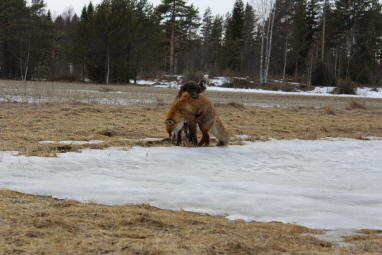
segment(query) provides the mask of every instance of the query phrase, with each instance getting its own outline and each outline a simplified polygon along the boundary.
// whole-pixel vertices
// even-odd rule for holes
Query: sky
[[[206,8],[210,7],[213,15],[219,14],[222,15],[226,14],[228,12],[232,12],[233,7],[236,0],[188,0],[186,4],[193,4],[194,6],[199,7],[199,14],[202,16]],[[50,9],[53,17],[55,17],[61,14],[69,9],[71,6],[77,14],[80,15],[81,11],[84,6],[89,4],[90,0],[67,0],[63,1],[55,0],[46,0],[44,1],[47,5],[47,9]],[[161,3],[161,0],[147,0],[155,6]],[[96,5],[102,2],[102,0],[92,0],[92,4]],[[245,3],[248,1],[244,1]]]

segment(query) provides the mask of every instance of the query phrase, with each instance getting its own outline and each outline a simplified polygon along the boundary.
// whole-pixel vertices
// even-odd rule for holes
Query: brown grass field
[[[354,246],[338,248],[335,243],[322,241],[305,233],[317,234],[321,232],[292,224],[229,221],[224,218],[192,212],[162,210],[146,204],[137,205],[105,206],[93,203],[82,203],[55,199],[51,197],[24,194],[2,189],[0,195],[0,254],[261,254],[382,254],[382,231],[363,230],[345,239]],[[53,157],[60,153],[88,148],[100,149],[112,146],[130,148],[134,146],[175,146],[167,140],[140,141],[144,138],[167,138],[164,126],[164,116],[176,94],[177,89],[142,87],[126,85],[110,86],[86,84],[34,82],[0,81],[0,98],[6,98],[5,102],[0,102],[0,151],[18,151],[23,155]],[[255,141],[265,141],[269,139],[307,139],[312,140],[330,137],[365,139],[372,137],[382,137],[382,100],[341,97],[307,96],[273,94],[235,93],[206,91],[206,95],[214,102],[222,121],[233,137],[232,144],[240,144],[244,140]],[[58,141],[75,141],[103,140],[103,143],[82,145],[62,144]],[[57,141],[54,143],[39,143],[42,141]]]

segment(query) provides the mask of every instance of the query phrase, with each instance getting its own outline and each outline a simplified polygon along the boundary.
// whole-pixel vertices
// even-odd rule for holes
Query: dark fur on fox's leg
[[[189,136],[189,140],[193,145],[197,145],[197,124],[196,122],[194,123],[189,123],[189,133],[190,131]]]
[[[182,130],[183,130],[185,135],[186,139],[189,139],[190,138],[189,131],[189,127],[188,123],[184,123]]]
[[[181,146],[182,140],[181,133],[182,135],[182,130],[183,129],[179,130],[176,136],[176,146]]]

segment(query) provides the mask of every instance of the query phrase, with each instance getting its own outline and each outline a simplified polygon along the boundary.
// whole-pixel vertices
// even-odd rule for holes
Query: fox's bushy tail
[[[217,116],[212,126],[212,132],[219,141],[218,146],[224,146],[228,145],[229,141],[230,141],[230,137],[228,132],[223,125],[219,117]]]

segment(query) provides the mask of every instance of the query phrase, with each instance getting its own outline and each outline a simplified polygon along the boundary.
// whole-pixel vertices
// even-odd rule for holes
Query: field
[[[381,254],[382,240],[377,231],[361,231],[364,234],[346,238],[354,247],[333,248],[333,243],[321,241],[303,233],[319,233],[319,231],[290,224],[235,221],[231,222],[223,218],[183,211],[177,212],[157,209],[149,205],[105,206],[92,203],[84,204],[73,201],[64,201],[46,197],[27,195],[3,189],[0,193],[1,209],[0,217],[5,224],[0,225],[1,234],[5,237],[0,242],[0,252],[6,254],[68,253],[73,254],[83,253],[140,254],[252,254],[256,253],[325,254]],[[54,83],[46,82],[37,83],[8,81],[0,81],[0,94],[5,100],[0,103],[1,151],[19,151],[22,155],[53,157],[58,153],[88,148],[104,148],[112,146],[174,146],[166,140],[144,141],[143,138],[167,138],[163,123],[165,114],[175,96],[177,89],[171,89],[131,86],[114,86]],[[372,137],[382,137],[382,100],[336,97],[217,92],[207,91],[206,95],[214,102],[223,122],[233,137],[233,144],[239,144],[246,140],[250,141],[276,139],[307,139],[312,140],[329,137],[343,137],[361,139]],[[105,141],[97,144],[62,144],[57,141],[88,141],[93,140]],[[56,141],[52,143],[41,143],[41,141]]]

